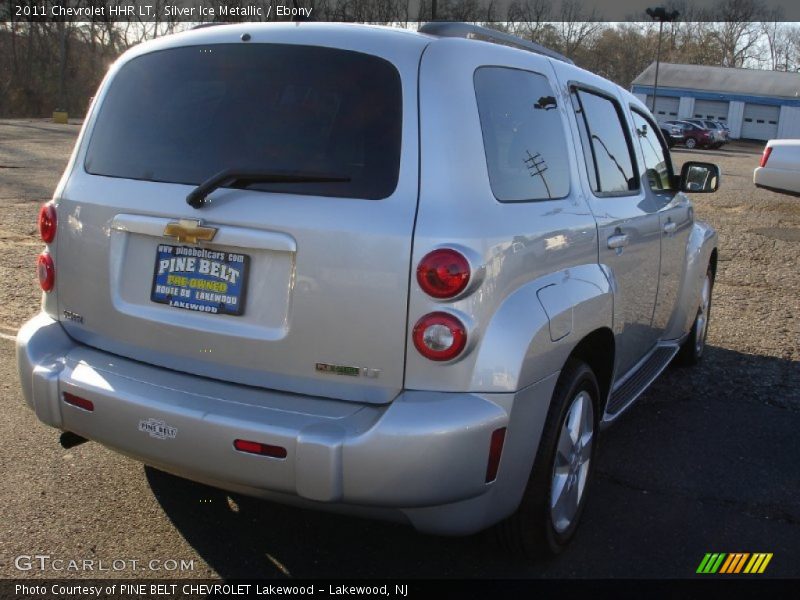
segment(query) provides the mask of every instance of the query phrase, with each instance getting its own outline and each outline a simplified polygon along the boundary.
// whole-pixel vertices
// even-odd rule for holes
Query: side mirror
[[[683,164],[681,171],[679,185],[680,191],[694,193],[712,193],[718,190],[721,176],[719,167],[712,163],[690,161]]]

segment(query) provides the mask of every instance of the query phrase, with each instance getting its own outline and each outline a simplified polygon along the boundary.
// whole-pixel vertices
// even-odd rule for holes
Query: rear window
[[[248,189],[326,196],[378,199],[389,197],[397,185],[401,147],[402,97],[400,75],[394,66],[381,58],[357,52],[309,46],[274,44],[226,44],[175,48],[143,55],[125,64],[113,80],[100,109],[87,152],[85,168],[91,174],[132,179],[197,185],[222,170],[234,168],[251,171],[286,171],[304,173],[330,173],[350,178],[346,182],[250,184]]]

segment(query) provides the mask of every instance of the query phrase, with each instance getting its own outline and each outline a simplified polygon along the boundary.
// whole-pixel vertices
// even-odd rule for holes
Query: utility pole
[[[655,107],[658,87],[658,81],[663,25],[665,21],[672,22],[679,16],[679,12],[675,10],[668,12],[664,7],[646,8],[646,13],[654,20],[659,21],[659,30],[657,47],[656,64],[653,92],[653,99],[651,111],[655,117],[656,115]]]

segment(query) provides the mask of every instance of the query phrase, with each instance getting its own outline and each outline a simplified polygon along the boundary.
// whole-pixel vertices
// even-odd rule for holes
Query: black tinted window
[[[85,166],[91,174],[196,185],[223,169],[286,171],[342,174],[351,179],[347,183],[255,184],[249,188],[294,193],[377,199],[389,196],[396,187],[399,169],[402,113],[401,84],[398,71],[385,60],[361,53],[318,47],[271,44],[235,44],[184,47],[147,54],[125,64],[114,79],[103,102],[89,146]]]
[[[591,185],[594,192],[599,193],[614,194],[627,193],[638,189],[639,185],[629,144],[617,104],[610,99],[584,90],[573,90],[573,103],[581,133],[583,150]]]
[[[564,127],[552,88],[544,76],[525,71],[498,67],[484,67],[476,70],[474,80],[491,188],[496,198],[502,201],[517,201],[562,198],[569,194],[570,184],[569,164]]]
[[[665,150],[657,133],[655,125],[648,119],[636,111],[632,111],[636,135],[642,150],[645,171],[644,173],[645,179],[650,188],[655,191],[666,191],[672,189],[671,170]]]

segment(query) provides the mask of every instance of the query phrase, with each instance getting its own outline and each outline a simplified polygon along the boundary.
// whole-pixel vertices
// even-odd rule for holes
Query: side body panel
[[[468,350],[452,363],[435,363],[420,356],[408,335],[406,388],[445,391],[515,392],[560,370],[571,349],[593,329],[610,326],[613,301],[610,286],[597,262],[596,225],[578,181],[578,168],[574,156],[569,156],[571,187],[567,198],[519,202],[499,202],[490,187],[473,77],[476,68],[491,65],[544,74],[551,82],[565,134],[570,137],[568,100],[558,89],[549,60],[535,54],[522,52],[496,45],[449,38],[430,45],[423,56],[420,73],[420,129],[421,149],[420,200],[413,248],[409,308],[409,331],[420,317],[432,311],[447,310],[459,316],[468,327]],[[468,258],[481,281],[472,293],[452,301],[438,301],[422,293],[412,273],[423,256],[440,246],[459,247]],[[547,140],[532,140],[530,151],[534,155],[536,144]]]
[[[660,261],[660,242],[659,203],[648,195],[641,184],[637,192],[615,196],[598,196],[591,189],[577,118],[583,117],[572,109],[569,122],[573,130],[573,140],[584,196],[597,221],[599,263],[607,274],[614,291],[615,372],[622,375],[635,365],[658,341],[659,332],[653,325],[653,313],[657,299]],[[626,121],[630,118],[626,110],[627,98],[621,96],[618,88],[601,78],[571,65],[558,63],[554,65],[561,87],[561,94],[568,98],[573,86],[614,99],[622,110]],[[613,240],[625,235],[625,246],[613,247]]]

